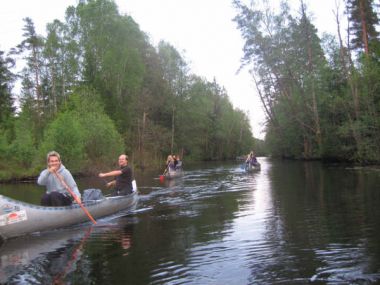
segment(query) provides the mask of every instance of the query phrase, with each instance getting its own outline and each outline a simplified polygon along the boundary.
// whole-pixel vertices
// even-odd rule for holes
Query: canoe
[[[175,170],[170,170],[165,173],[165,178],[167,179],[171,179],[183,176],[183,172],[182,168],[178,168]]]
[[[257,162],[257,163],[253,165],[251,164],[246,164],[245,167],[245,171],[247,172],[251,172],[258,171],[262,168],[261,167],[260,163]]]
[[[76,224],[88,222],[89,218],[78,204],[74,203],[70,206],[56,207],[47,207],[28,203],[20,201],[1,195],[0,196],[0,237],[6,239],[27,234],[65,227]],[[138,192],[134,191],[133,193],[125,196],[105,197],[98,200],[91,200],[83,202],[84,206],[95,219],[111,215],[121,211],[131,211],[136,208],[138,200]]]

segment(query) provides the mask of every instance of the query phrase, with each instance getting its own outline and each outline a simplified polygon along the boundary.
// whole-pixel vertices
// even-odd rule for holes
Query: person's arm
[[[48,178],[50,171],[49,173],[48,169],[46,169],[42,171],[39,176],[37,182],[37,184],[42,186],[46,186],[47,182],[47,178]]]
[[[113,176],[118,176],[122,174],[122,171],[120,170],[113,170],[115,171],[111,171],[106,173],[99,173],[99,177],[101,178]]]
[[[114,180],[109,182],[106,184],[107,189],[108,188],[115,187],[116,183],[116,180]]]
[[[63,181],[65,181],[67,185],[74,193],[81,203],[81,194],[73,177],[69,170],[65,169],[66,170],[62,173]]]

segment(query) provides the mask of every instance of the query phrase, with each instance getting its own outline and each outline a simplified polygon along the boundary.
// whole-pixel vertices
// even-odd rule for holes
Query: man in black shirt
[[[131,193],[132,193],[133,189],[132,182],[132,170],[128,165],[128,156],[124,154],[123,154],[119,156],[118,162],[120,169],[111,171],[106,173],[99,173],[99,177],[103,178],[112,176],[113,177],[117,177],[112,181],[107,183],[107,187],[111,187],[114,186],[114,191],[112,194],[116,196],[117,195],[127,195]]]

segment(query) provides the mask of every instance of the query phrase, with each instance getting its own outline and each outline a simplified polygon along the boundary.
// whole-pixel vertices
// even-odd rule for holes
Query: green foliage
[[[376,42],[379,43],[379,33],[376,28],[379,23],[379,18],[376,12],[375,4],[373,0],[347,0],[346,4],[348,17],[349,18],[351,39],[352,48],[359,49],[367,49],[366,45]],[[365,52],[368,53],[368,50]],[[365,41],[362,39],[366,39]]]
[[[104,109],[101,104],[99,96],[93,90],[86,88],[80,88],[70,98],[65,107],[63,112],[59,114],[46,131],[45,137],[40,149],[40,156],[45,158],[44,154],[51,150],[59,151],[66,166],[75,172],[90,172],[99,171],[100,167],[112,163],[119,154],[123,152],[123,142],[121,137],[117,131],[114,124],[109,117],[104,114]]]
[[[6,136],[5,131],[0,129],[0,161],[3,160],[7,159],[7,157],[9,153],[9,143]]]
[[[9,147],[8,152],[8,157],[15,161],[24,167],[31,167],[33,159],[36,153],[34,137],[32,130],[31,123],[27,114],[24,113],[20,115],[15,124],[15,137]]]
[[[74,172],[80,170],[83,164],[83,160],[85,159],[84,144],[83,128],[73,115],[71,112],[65,112],[58,115],[56,119],[49,125],[45,133],[44,139],[39,150],[40,157],[45,158],[47,152],[54,150],[60,153],[62,160],[66,167]],[[41,158],[40,163],[45,162]]]
[[[98,171],[102,165],[108,165],[114,162],[115,158],[119,155],[124,152],[124,144],[122,138],[116,129],[115,125],[111,119],[104,113],[104,109],[100,102],[100,96],[95,91],[85,88],[81,88],[76,94],[72,96],[70,102],[73,116],[80,124],[83,130],[84,153],[86,158],[86,163],[83,168],[91,172]]]
[[[267,146],[265,141],[263,140],[258,139],[254,139],[254,141],[253,145],[254,145],[253,149],[254,149],[257,156],[269,156],[270,153]],[[246,151],[245,153],[247,153]]]
[[[253,65],[253,76],[269,119],[267,126],[266,142],[272,155],[286,157],[312,159],[316,158],[371,163],[380,162],[380,137],[379,114],[380,110],[379,67],[379,37],[374,28],[378,23],[378,17],[373,13],[374,1],[347,1],[350,25],[354,34],[352,41],[355,49],[364,47],[363,37],[366,32],[369,43],[369,52],[359,54],[355,63],[349,49],[329,35],[320,40],[307,12],[306,6],[301,1],[299,17],[295,18],[290,14],[286,4],[282,5],[278,14],[264,4],[265,9],[258,9],[259,5],[246,6],[241,1],[237,0],[233,2],[239,13],[235,19],[245,41],[244,64]],[[365,21],[366,27],[362,25]]]
[[[139,26],[129,15],[120,15],[114,2],[110,0],[81,1],[76,7],[67,7],[65,22],[55,20],[47,25],[47,38],[36,35],[32,19],[25,18],[24,40],[12,51],[14,55],[21,55],[28,63],[19,74],[22,86],[20,101],[20,117],[6,116],[7,128],[0,124],[0,129],[6,132],[0,136],[0,148],[3,152],[0,158],[0,165],[4,165],[4,160],[11,157],[12,163],[26,168],[24,172],[37,174],[44,166],[47,151],[55,150],[59,152],[65,165],[73,172],[96,172],[113,163],[120,153],[127,151],[134,165],[143,167],[161,164],[171,151],[185,156],[186,160],[194,159],[199,160],[229,159],[249,150],[254,144],[248,118],[244,112],[234,109],[224,88],[216,82],[210,82],[189,72],[188,64],[179,52],[169,43],[160,42],[157,48],[151,45],[146,34],[140,30]],[[9,169],[8,176],[17,175]],[[13,131],[13,119],[17,123]]]
[[[6,129],[10,128],[13,115],[14,111],[12,94],[11,93],[11,88],[13,80],[13,74],[10,72],[9,67],[14,62],[9,58],[3,58],[4,51],[0,51],[0,128]]]

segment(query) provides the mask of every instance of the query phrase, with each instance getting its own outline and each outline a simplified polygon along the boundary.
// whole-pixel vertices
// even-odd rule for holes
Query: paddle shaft
[[[89,212],[83,205],[76,195],[75,194],[67,184],[62,177],[60,177],[55,171],[54,173],[55,175],[65,188],[72,196],[77,203],[78,204],[79,204],[82,209],[93,223],[96,224],[96,222],[95,220]]]

